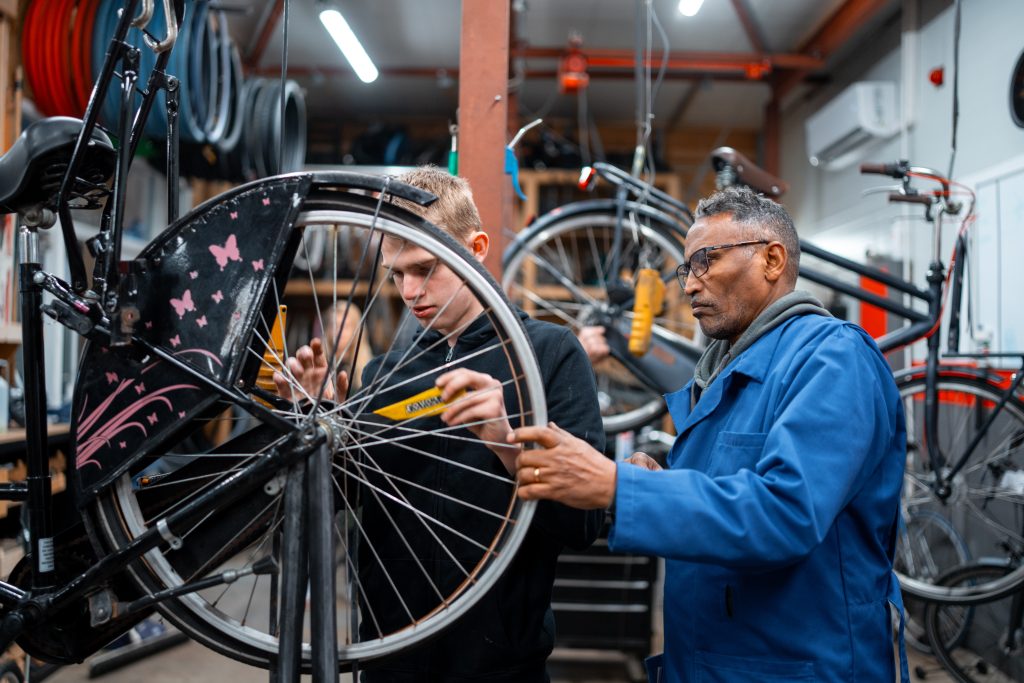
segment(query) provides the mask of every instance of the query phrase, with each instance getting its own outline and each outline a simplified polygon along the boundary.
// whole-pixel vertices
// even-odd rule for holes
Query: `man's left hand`
[[[616,481],[616,464],[583,440],[562,429],[552,422],[546,427],[523,427],[509,434],[508,440],[513,443],[534,442],[541,448],[524,450],[516,460],[517,477],[519,484],[518,496],[524,499],[550,499],[581,509],[607,508],[614,500]]]

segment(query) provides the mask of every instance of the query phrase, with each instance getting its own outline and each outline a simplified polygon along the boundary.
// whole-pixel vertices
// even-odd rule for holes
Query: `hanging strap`
[[[889,592],[887,598],[890,604],[899,614],[898,640],[900,667],[901,683],[910,683],[909,670],[906,653],[905,638],[905,613],[900,586],[895,571],[890,576],[890,583]]]

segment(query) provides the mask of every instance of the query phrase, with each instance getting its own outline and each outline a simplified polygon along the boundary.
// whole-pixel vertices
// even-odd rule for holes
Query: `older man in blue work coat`
[[[583,508],[612,507],[614,516],[611,543],[613,550],[661,555],[666,558],[664,614],[666,653],[648,666],[661,681],[717,683],[828,681],[855,683],[893,681],[896,677],[890,604],[902,611],[892,563],[905,452],[904,415],[891,371],[872,339],[857,326],[832,318],[811,295],[795,290],[800,246],[791,219],[781,206],[746,189],[729,189],[700,202],[686,242],[687,259],[677,273],[703,331],[713,341],[699,361],[694,380],[666,399],[678,434],[664,470],[642,452],[618,465],[554,425],[515,430],[508,440],[537,443],[538,449],[523,450],[517,461],[521,497],[552,499]],[[901,675],[908,681],[901,637]]]

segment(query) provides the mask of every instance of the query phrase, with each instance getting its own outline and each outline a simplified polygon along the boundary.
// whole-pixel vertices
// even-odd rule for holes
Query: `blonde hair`
[[[463,178],[451,175],[446,171],[434,165],[426,165],[415,168],[400,175],[395,179],[433,194],[439,198],[429,206],[425,207],[398,197],[391,198],[392,203],[410,211],[443,229],[461,243],[467,243],[473,232],[482,230],[482,221],[473,199],[472,191],[468,182]]]

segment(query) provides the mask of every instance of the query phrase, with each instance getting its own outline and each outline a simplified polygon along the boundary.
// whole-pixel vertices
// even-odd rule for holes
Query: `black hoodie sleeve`
[[[605,439],[593,369],[586,354],[576,338],[568,328],[532,320],[527,325],[539,361],[546,396],[548,420],[587,442],[600,452],[604,453]],[[532,523],[561,544],[577,550],[584,549],[596,539],[604,520],[605,510],[578,510],[550,501],[540,501]]]

